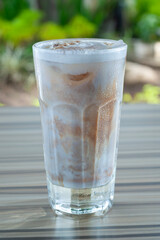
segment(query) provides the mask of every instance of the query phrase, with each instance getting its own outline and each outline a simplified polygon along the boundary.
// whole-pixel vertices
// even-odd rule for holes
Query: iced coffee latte
[[[123,41],[116,41],[100,39],[68,39],[64,40],[58,40],[41,42],[34,45],[34,57],[37,81],[38,84],[44,145],[44,155],[48,186],[51,204],[53,208],[58,203],[65,206],[74,205],[76,210],[76,201],[72,195],[79,193],[84,194],[89,189],[90,196],[86,202],[91,203],[92,208],[94,204],[98,206],[100,198],[101,202],[110,201],[114,192],[114,186],[116,165],[120,112],[120,105],[122,98],[124,71],[126,52],[126,46]],[[79,209],[85,205],[85,195],[81,202],[78,198],[77,205],[79,205]],[[97,200],[92,197],[97,190]],[[63,191],[66,196],[66,200],[62,199]],[[77,213],[75,209],[76,215],[84,212]]]

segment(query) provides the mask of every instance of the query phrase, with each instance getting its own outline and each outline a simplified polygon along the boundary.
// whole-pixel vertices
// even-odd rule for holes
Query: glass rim
[[[41,41],[34,43],[32,47],[36,50],[39,51],[51,53],[59,55],[88,55],[105,54],[113,52],[117,52],[122,51],[127,49],[127,45],[122,39],[118,40],[98,38],[66,38],[64,39],[57,39]],[[82,41],[80,40],[88,42],[90,41],[95,42],[102,42],[110,44],[121,42],[122,43],[114,47],[108,47],[105,49],[86,49],[88,50],[84,52],[82,51],[67,51],[67,53],[63,50],[65,49],[54,49],[46,48],[46,46],[52,43],[52,44],[60,42],[64,42],[77,41]]]
[[[33,45],[33,52],[34,58],[38,58],[42,60],[54,62],[73,64],[74,63],[85,63],[111,61],[126,58],[127,50],[127,44],[124,43],[123,40],[113,40],[97,38],[69,38],[67,39],[62,39],[50,40],[38,42]],[[64,51],[64,49],[53,49],[47,48],[45,47],[49,45],[48,44],[69,42],[72,41],[81,41],[81,39],[84,43],[84,41],[99,42],[105,42],[109,44],[111,43],[115,43],[115,46],[111,48],[107,47],[102,49],[92,49],[94,48],[84,51],[78,50]],[[117,47],[116,45],[117,42]]]

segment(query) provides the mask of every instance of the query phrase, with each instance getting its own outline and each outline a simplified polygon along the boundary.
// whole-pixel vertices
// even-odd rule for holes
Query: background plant
[[[126,0],[126,15],[128,19],[128,28],[132,29],[132,33],[131,36],[134,37],[139,38],[146,42],[151,42],[157,40],[159,40],[160,36],[160,4],[159,0],[151,0],[153,1],[147,0]]]
[[[75,0],[56,0],[56,5],[58,13],[58,21],[61,25],[65,25],[67,23],[76,15],[81,15],[83,16],[90,21],[98,26],[100,26],[104,20],[104,19],[108,17],[109,13],[112,12],[113,7],[114,7],[117,0],[107,0],[109,1],[103,0]],[[67,8],[67,12],[66,10]]]
[[[34,39],[39,29],[39,20],[40,20],[42,16],[41,12],[27,9],[28,10],[23,10],[20,14],[11,21],[6,20],[4,19],[0,19],[0,36],[2,41],[7,44],[14,46],[25,45],[30,42]]]
[[[23,48],[13,49],[12,49],[8,47],[4,50],[4,49],[0,51],[1,56],[0,61],[0,67],[1,69],[0,74],[0,78],[3,83],[20,83],[25,85],[25,87],[29,87],[35,82],[35,78],[33,72],[33,63],[30,58],[28,60],[28,56],[25,55],[25,52]]]
[[[160,102],[160,87],[158,86],[154,86],[149,84],[145,84],[142,89],[142,91],[137,93],[133,96],[130,96],[132,95],[128,93],[124,93],[123,97],[123,101],[127,103],[136,103],[140,102],[154,104],[159,104]]]
[[[13,19],[25,9],[28,9],[29,7],[29,2],[25,0],[11,0],[13,1],[7,0],[1,0],[0,5],[0,14],[1,18],[8,20],[12,20]]]

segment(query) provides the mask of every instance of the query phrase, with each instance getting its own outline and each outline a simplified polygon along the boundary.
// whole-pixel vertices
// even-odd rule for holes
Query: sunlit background
[[[0,0],[0,106],[38,106],[38,102],[33,63],[32,50],[31,46],[35,42],[43,40],[65,38],[77,38],[81,37],[88,38],[92,37],[101,38],[123,39],[128,45],[128,57],[127,59],[123,101],[127,103],[143,103],[160,104],[160,4],[159,0],[44,0]]]

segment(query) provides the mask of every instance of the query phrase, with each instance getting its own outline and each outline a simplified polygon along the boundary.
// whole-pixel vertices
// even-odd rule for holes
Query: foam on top
[[[71,63],[96,62],[101,62],[109,60],[113,60],[117,59],[124,58],[126,54],[127,46],[122,40],[114,41],[116,40],[96,39],[63,39],[61,40],[53,40],[40,42],[35,44],[33,47],[34,54],[39,58],[48,61],[56,62]]]

